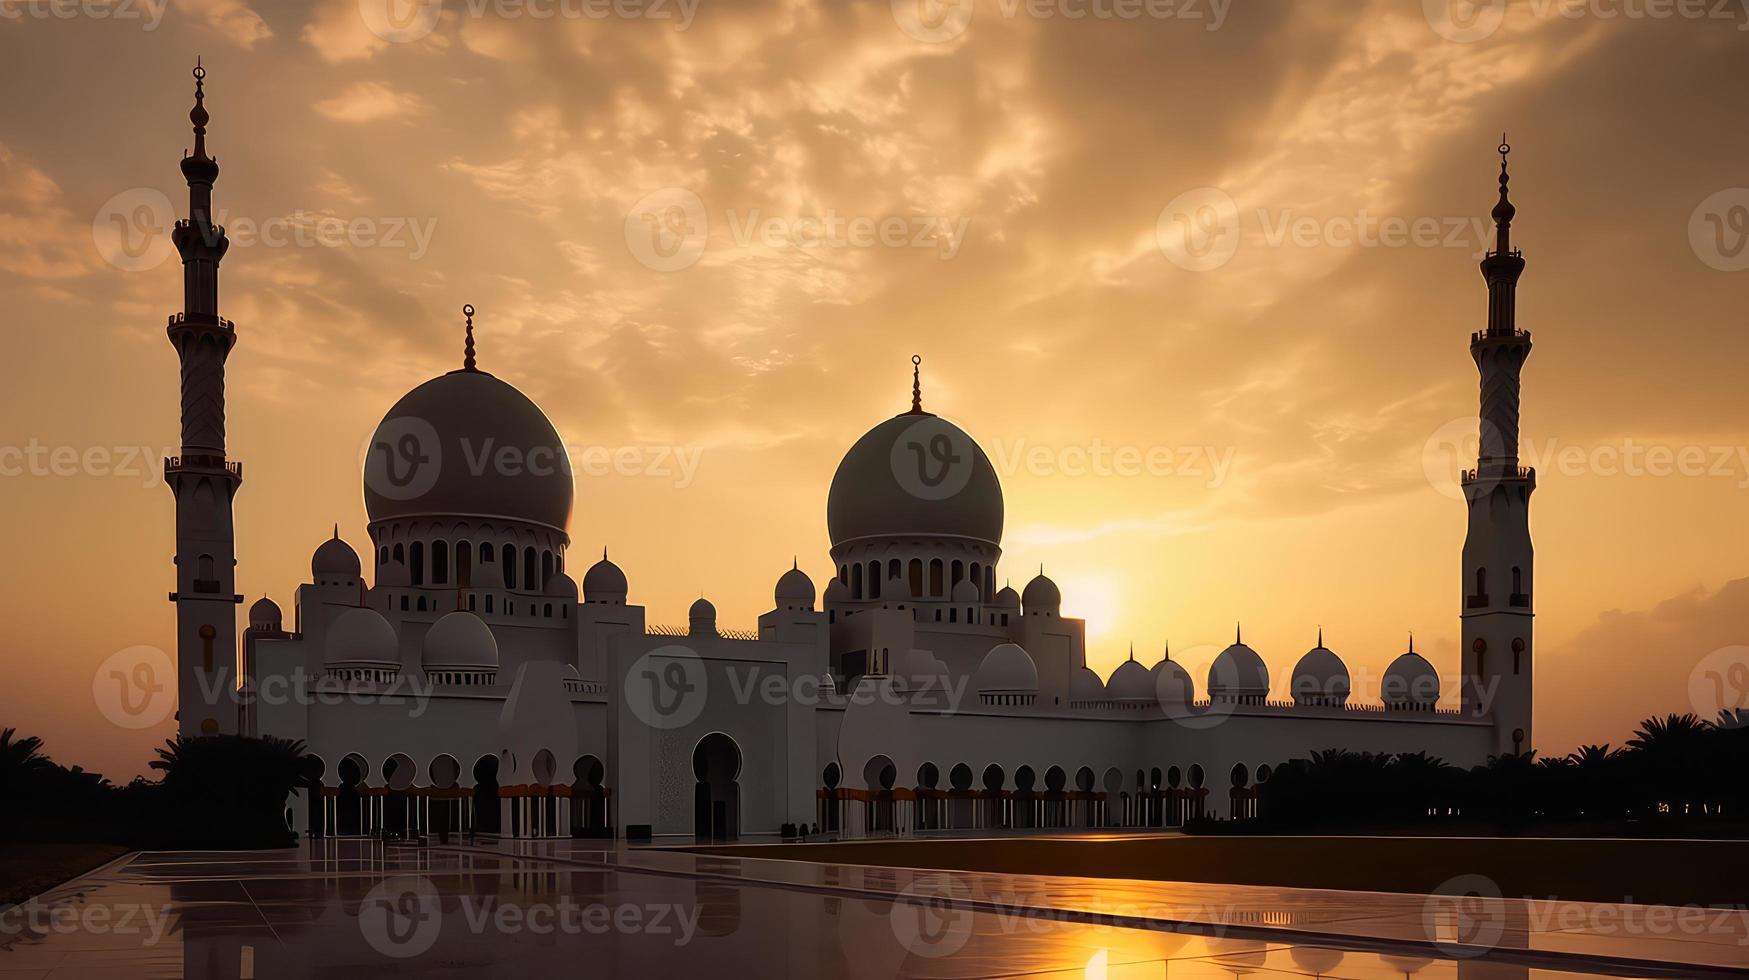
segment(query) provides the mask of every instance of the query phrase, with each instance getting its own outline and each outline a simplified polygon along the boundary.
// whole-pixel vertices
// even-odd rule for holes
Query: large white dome
[[[1038,677],[1036,665],[1031,656],[1018,644],[1004,643],[995,646],[985,655],[974,676],[974,687],[980,692],[1036,692],[1038,688]]]
[[[388,411],[372,438],[365,467],[364,491],[367,510],[373,522],[415,517],[501,517],[543,525],[564,532],[572,508],[573,486],[570,463],[561,438],[544,413],[515,387],[485,372],[463,369],[433,378],[407,393]]]
[[[400,662],[397,639],[394,629],[382,615],[370,608],[351,608],[340,614],[328,629],[325,644],[325,663],[330,666],[365,665],[375,667],[398,667]]]
[[[886,420],[864,434],[843,457],[830,485],[827,504],[828,534],[834,546],[861,538],[913,535],[969,538],[997,546],[1000,542],[1004,519],[1003,497],[996,471],[986,454],[962,429],[939,417],[919,410]]]
[[[499,650],[494,636],[485,622],[472,612],[459,610],[448,613],[436,621],[426,634],[423,651],[423,665],[427,670],[442,669],[496,669],[499,665]]]

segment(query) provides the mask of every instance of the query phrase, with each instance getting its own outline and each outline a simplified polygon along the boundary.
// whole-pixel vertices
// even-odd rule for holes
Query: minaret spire
[[[475,345],[473,327],[473,317],[476,309],[470,304],[465,304],[463,310],[466,320],[463,371],[476,372]]]
[[[921,402],[920,369],[921,356],[913,354],[912,361],[914,370],[911,414],[924,414]]]
[[[1495,248],[1482,260],[1481,269],[1489,289],[1489,313],[1486,336],[1511,336],[1515,331],[1515,288],[1525,266],[1521,251],[1511,245],[1511,226],[1517,210],[1510,200],[1508,158],[1511,148],[1504,135],[1497,149],[1501,159],[1498,200],[1491,213],[1496,229]]]

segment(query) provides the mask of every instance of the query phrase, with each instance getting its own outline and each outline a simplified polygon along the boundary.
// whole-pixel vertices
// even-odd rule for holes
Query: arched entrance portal
[[[897,818],[894,789],[897,773],[895,764],[885,754],[870,758],[864,767],[864,784],[868,793],[868,806],[865,816],[865,826],[868,833],[892,833],[896,830]]]
[[[700,842],[723,842],[736,840],[738,836],[739,797],[738,777],[741,766],[741,752],[732,737],[716,731],[701,739],[693,754],[693,766],[697,780],[695,788],[695,839]]]

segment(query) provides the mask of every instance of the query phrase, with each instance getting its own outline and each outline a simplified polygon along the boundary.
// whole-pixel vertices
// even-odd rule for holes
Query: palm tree
[[[1643,802],[1654,812],[1686,813],[1711,802],[1709,790],[1712,735],[1716,732],[1712,724],[1691,713],[1649,718],[1641,723],[1627,743],[1634,756]]]
[[[41,754],[42,740],[35,736],[16,738],[16,729],[9,727],[0,732],[0,773],[11,774],[43,769],[53,764],[46,756]]]

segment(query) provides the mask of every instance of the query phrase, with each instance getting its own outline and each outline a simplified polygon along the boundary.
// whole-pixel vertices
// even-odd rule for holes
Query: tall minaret
[[[235,605],[243,600],[235,591],[233,498],[241,482],[241,464],[226,460],[224,364],[235,341],[234,326],[218,315],[218,270],[229,243],[224,230],[212,221],[212,190],[220,167],[206,152],[205,69],[195,67],[194,149],[180,162],[190,193],[190,217],[176,222],[172,237],[183,263],[184,311],[170,317],[167,334],[181,361],[181,453],[165,460],[165,477],[176,499],[176,590],[169,595],[177,610],[178,730],[184,735],[237,732]]]
[[[1522,253],[1511,246],[1511,224],[1516,211],[1508,197],[1507,157],[1511,147],[1502,140],[1498,201],[1492,212],[1497,232],[1496,246],[1480,263],[1489,294],[1487,330],[1471,335],[1471,353],[1480,373],[1480,450],[1476,469],[1463,477],[1469,525],[1463,553],[1462,619],[1463,651],[1462,704],[1466,713],[1485,714],[1493,718],[1495,754],[1532,749],[1532,692],[1533,553],[1527,507],[1535,485],[1535,470],[1519,465],[1520,374],[1532,347],[1530,333],[1515,326],[1515,290],[1525,265]]]

